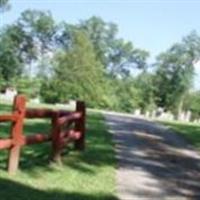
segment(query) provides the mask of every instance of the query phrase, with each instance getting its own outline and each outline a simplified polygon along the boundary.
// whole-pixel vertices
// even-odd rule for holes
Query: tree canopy
[[[93,44],[97,59],[101,61],[102,65],[106,68],[108,73],[113,77],[120,76],[125,76],[129,75],[132,69],[137,68],[146,68],[146,63],[145,61],[149,54],[145,51],[140,49],[135,48],[132,43],[121,38],[117,38],[118,28],[116,24],[112,23],[107,23],[100,18],[94,16],[85,21],[81,21],[78,27],[82,30],[84,30],[90,39]]]
[[[200,58],[200,38],[196,32],[192,32],[192,33],[182,39],[182,41],[173,45],[170,49],[163,53],[158,56],[157,60],[156,81],[157,87],[157,91],[156,95],[159,97],[157,102],[159,106],[165,107],[169,109],[181,108],[185,95],[188,93],[192,86],[195,71],[194,66],[194,62]]]
[[[0,14],[5,11],[10,9],[10,7],[9,0],[0,0]]]
[[[135,109],[140,108],[142,112],[151,111],[157,107],[161,107],[172,112],[177,114],[181,109],[190,110],[200,115],[198,106],[199,98],[199,93],[191,92],[195,72],[194,69],[194,63],[200,60],[200,37],[197,32],[193,31],[188,36],[183,37],[181,41],[174,44],[164,52],[158,55],[154,64],[146,63],[150,53],[141,48],[135,46],[132,42],[118,36],[118,26],[114,23],[104,21],[102,18],[94,16],[88,19],[79,21],[76,25],[65,22],[56,22],[49,11],[25,10],[14,23],[2,27],[0,31],[0,87],[7,85],[12,85],[18,88],[19,91],[25,93],[31,97],[38,95],[46,102],[65,102],[71,99],[80,99],[85,100],[90,107],[94,107],[131,112]],[[9,6],[9,2],[5,0],[0,0],[0,12],[4,11]]]
[[[54,64],[53,75],[49,84],[45,80],[44,87],[51,87],[51,92],[56,93],[58,98],[61,102],[65,102],[68,99],[81,99],[86,101],[91,104],[94,102],[100,102],[103,90],[102,86],[103,84],[103,74],[102,67],[100,62],[96,60],[92,44],[85,34],[84,32],[79,31],[75,31],[73,35],[73,39],[71,48],[67,51],[63,52],[63,51],[59,52],[55,55]],[[43,91],[45,97],[47,101],[50,97],[45,93],[47,89]]]

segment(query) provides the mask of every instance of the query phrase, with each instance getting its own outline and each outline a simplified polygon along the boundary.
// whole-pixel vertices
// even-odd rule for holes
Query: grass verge
[[[54,164],[49,164],[49,155],[51,151],[50,143],[28,146],[23,148],[20,163],[20,170],[15,176],[9,177],[6,171],[7,150],[0,150],[0,197],[4,200],[85,200],[107,200],[116,199],[115,194],[115,168],[116,164],[114,156],[114,151],[113,144],[111,140],[111,135],[106,130],[103,118],[101,114],[88,114],[87,119],[87,127],[86,150],[83,152],[76,152],[72,150],[72,145],[67,147],[63,156],[63,165],[59,166]],[[25,133],[29,134],[37,132],[49,132],[49,122],[45,120],[27,120],[25,126]],[[9,124],[0,123],[0,137],[7,137],[9,132]],[[10,110],[9,105],[0,105],[0,110],[4,112]]]
[[[163,122],[158,122],[167,126],[176,132],[184,136],[184,138],[190,142],[193,146],[199,149],[200,149],[200,126],[199,124],[178,122],[177,121],[171,122],[165,122],[161,121]]]

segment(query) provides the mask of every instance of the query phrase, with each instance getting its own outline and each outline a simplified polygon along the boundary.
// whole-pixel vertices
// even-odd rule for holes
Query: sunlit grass
[[[115,199],[115,164],[113,145],[110,134],[106,130],[103,117],[99,114],[88,114],[87,121],[87,127],[86,150],[83,152],[77,152],[73,150],[73,145],[68,146],[65,151],[63,157],[63,165],[61,166],[49,163],[49,156],[51,152],[51,147],[50,143],[33,145],[23,148],[20,163],[20,170],[15,176],[9,177],[6,171],[6,166],[7,152],[4,150],[0,152],[0,199],[5,200],[68,200],[95,199]],[[25,127],[25,134],[41,133],[42,132],[47,133],[50,131],[49,126],[49,122],[46,120],[27,120]],[[0,137],[7,137],[9,132],[9,124],[0,124]],[[10,110],[10,106],[0,105],[0,110],[6,112]]]
[[[175,122],[164,122],[162,121],[161,123],[167,126],[176,132],[182,135],[194,146],[200,149],[200,124],[189,123],[181,122],[173,121]]]

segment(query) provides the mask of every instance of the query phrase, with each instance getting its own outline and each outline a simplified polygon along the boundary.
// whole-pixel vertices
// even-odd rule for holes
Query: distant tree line
[[[161,107],[172,112],[176,115],[183,110],[191,109],[195,116],[200,116],[200,92],[192,92],[193,82],[195,72],[194,67],[194,63],[200,59],[200,36],[194,31],[185,37],[179,42],[173,45],[166,51],[157,56],[156,62],[150,65],[146,62],[150,54],[145,50],[135,47],[133,43],[118,37],[118,28],[116,24],[105,21],[99,17],[94,16],[86,20],[83,20],[76,24],[70,24],[66,22],[57,23],[53,18],[49,11],[25,10],[13,24],[7,25],[1,28],[0,33],[0,87],[13,86],[30,97],[40,96],[44,102],[50,103],[61,102],[66,102],[70,99],[80,99],[85,100],[90,107],[109,109],[128,112],[132,112],[135,109],[140,108],[143,112],[153,110],[158,107]],[[0,10],[4,10],[9,7],[7,0],[0,0]]]

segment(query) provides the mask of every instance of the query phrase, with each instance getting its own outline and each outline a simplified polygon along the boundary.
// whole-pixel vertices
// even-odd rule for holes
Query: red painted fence
[[[40,143],[51,141],[52,145],[52,152],[51,159],[57,162],[61,162],[61,154],[63,149],[66,144],[70,142],[74,142],[75,149],[80,150],[84,150],[85,146],[85,111],[86,111],[84,102],[78,101],[76,103],[76,111],[70,111],[72,112],[62,110],[56,111],[48,109],[26,109],[26,100],[25,96],[19,95],[15,97],[13,105],[13,113],[9,115],[0,115],[0,122],[12,122],[11,129],[11,133],[9,138],[4,139],[0,139],[0,149],[9,149],[8,172],[11,174],[15,173],[18,168],[21,148],[25,145]],[[49,118],[51,121],[51,133],[47,134],[37,133],[33,135],[29,136],[25,136],[23,131],[24,123],[25,118]]]

